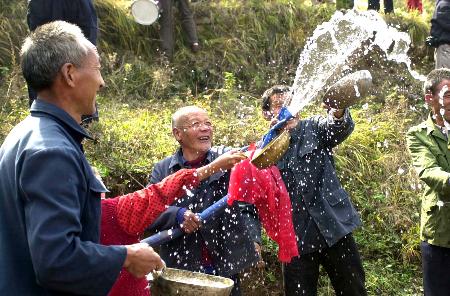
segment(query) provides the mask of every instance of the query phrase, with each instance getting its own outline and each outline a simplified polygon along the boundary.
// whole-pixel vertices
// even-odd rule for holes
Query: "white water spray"
[[[312,36],[308,39],[304,49],[301,53],[295,79],[292,87],[293,97],[288,107],[291,114],[296,114],[323,91],[330,77],[341,76],[345,70],[349,70],[345,64],[351,56],[365,42],[370,42],[365,55],[372,46],[376,45],[384,51],[388,59],[400,63],[405,63],[414,78],[424,80],[424,77],[410,70],[411,61],[407,54],[411,42],[408,34],[387,25],[378,13],[374,11],[361,11],[351,10],[345,13],[337,11],[328,22],[323,23],[315,29]]]

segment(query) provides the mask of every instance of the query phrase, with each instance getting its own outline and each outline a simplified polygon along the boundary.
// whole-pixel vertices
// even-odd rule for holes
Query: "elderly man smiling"
[[[259,254],[255,249],[259,248],[260,238],[260,225],[252,205],[241,203],[235,203],[231,209],[212,221],[202,225],[196,215],[227,194],[229,178],[229,172],[221,171],[204,180],[198,188],[177,201],[151,225],[150,231],[159,231],[179,227],[187,234],[162,246],[160,254],[166,263],[168,267],[178,268],[230,277],[236,282],[231,295],[240,295],[238,272],[259,262]],[[172,116],[172,133],[180,145],[178,152],[156,164],[150,178],[150,183],[160,182],[163,178],[183,168],[196,168],[210,163],[230,148],[218,147],[212,147],[213,135],[213,125],[206,111],[196,106],[189,106],[178,109]]]

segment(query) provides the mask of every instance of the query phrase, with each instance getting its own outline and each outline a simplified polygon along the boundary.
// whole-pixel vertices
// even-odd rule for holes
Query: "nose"
[[[211,130],[212,128],[212,126],[205,123],[206,122],[201,122],[203,123],[200,123],[199,129],[202,130]]]
[[[100,83],[99,88],[102,89],[105,85],[105,84],[104,80],[102,76],[100,76]]]

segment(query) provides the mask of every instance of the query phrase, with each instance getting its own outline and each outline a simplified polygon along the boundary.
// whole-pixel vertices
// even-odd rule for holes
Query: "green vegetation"
[[[157,26],[146,27],[135,24],[128,13],[129,1],[96,0],[101,27],[100,44],[104,76],[107,86],[98,97],[101,120],[90,128],[96,140],[85,143],[88,158],[100,171],[113,195],[140,188],[146,184],[147,175],[155,162],[172,153],[176,146],[170,132],[170,115],[178,107],[189,104],[198,104],[210,111],[215,127],[215,143],[233,146],[240,146],[256,140],[266,131],[266,124],[260,116],[259,96],[266,88],[279,83],[291,84],[294,78],[298,58],[307,38],[318,24],[329,19],[334,12],[334,6],[326,4],[313,6],[302,1],[239,1],[235,0],[201,1],[193,3],[203,50],[194,56],[183,43],[183,38],[178,25],[176,51],[173,62],[169,64],[158,56]],[[420,120],[426,112],[419,101],[414,101],[409,97],[421,97],[420,93],[397,95],[398,86],[394,83],[381,91],[389,96],[366,99],[367,105],[355,106],[352,111],[356,124],[355,133],[336,150],[337,165],[343,181],[361,215],[364,226],[355,233],[364,261],[369,295],[421,295],[421,282],[418,227],[420,198],[420,184],[410,167],[404,139],[406,129]],[[18,53],[21,42],[27,33],[25,1],[12,1],[0,0],[2,10],[0,22],[0,90],[3,95],[0,99],[0,141],[4,139],[13,126],[27,115],[27,90],[18,66]],[[387,21],[410,34],[413,41],[411,53],[416,69],[424,75],[432,68],[432,53],[422,44],[429,31],[429,21],[433,3],[425,0],[425,15],[410,14],[405,11],[403,2],[396,0],[396,14],[387,17]],[[276,246],[266,238],[264,255],[267,265],[265,272],[249,275],[252,280],[244,281],[249,295],[279,295],[281,272],[276,257]],[[333,295],[331,284],[325,278],[320,281],[320,295]],[[303,112],[305,116],[322,111],[316,106],[312,106]]]

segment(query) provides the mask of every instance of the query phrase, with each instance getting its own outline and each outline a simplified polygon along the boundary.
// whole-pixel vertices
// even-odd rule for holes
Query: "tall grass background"
[[[98,167],[113,196],[143,187],[155,162],[173,153],[177,146],[170,132],[170,116],[178,107],[190,104],[200,105],[209,111],[215,126],[214,143],[240,147],[256,140],[267,130],[267,123],[261,118],[259,98],[263,91],[274,84],[284,83],[290,85],[293,81],[299,56],[307,38],[320,23],[329,19],[336,9],[333,4],[312,4],[306,1],[273,0],[269,1],[198,1],[191,3],[195,15],[201,43],[201,53],[191,54],[177,23],[175,32],[176,46],[174,59],[170,64],[158,54],[158,25],[148,26],[136,25],[129,13],[130,1],[96,0],[100,27],[99,44],[106,87],[98,96],[101,120],[89,128],[96,140],[85,142],[86,153],[91,163]],[[405,145],[404,135],[407,128],[423,119],[426,113],[421,100],[411,100],[410,96],[421,98],[421,93],[399,94],[400,84],[383,84],[383,97],[371,97],[351,109],[357,127],[351,137],[335,150],[337,167],[344,185],[361,215],[363,226],[354,233],[363,258],[369,295],[422,295],[418,228],[421,185],[411,168]],[[28,32],[26,24],[26,1],[14,1],[0,0],[0,92],[0,140],[4,139],[13,126],[28,114],[26,86],[18,66],[20,44]],[[421,15],[406,11],[404,1],[395,1],[395,14],[384,17],[389,23],[409,33],[413,42],[410,51],[414,69],[425,75],[432,67],[432,53],[423,43],[429,31],[429,21],[434,8],[432,2],[427,0],[424,4],[425,12]],[[276,258],[276,245],[264,237],[264,257],[268,264],[264,271],[247,271],[243,283],[245,295],[281,295],[281,270]],[[319,295],[333,295],[332,287],[327,277],[321,277]],[[302,112],[302,117],[324,112],[314,103]],[[365,9],[365,2],[355,1],[358,8]]]

